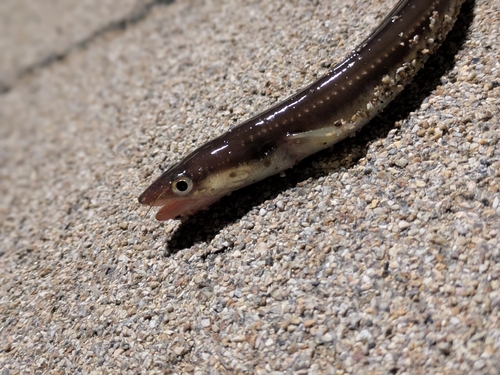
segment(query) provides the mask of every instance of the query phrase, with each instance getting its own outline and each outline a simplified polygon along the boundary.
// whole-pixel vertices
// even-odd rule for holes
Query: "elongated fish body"
[[[424,64],[430,54],[434,52],[452,27],[464,0],[401,0],[375,30],[352,52],[326,75],[293,96],[241,124],[219,137],[206,143],[191,153],[183,160],[166,171],[139,196],[139,202],[151,206],[162,206],[155,217],[159,220],[165,220],[186,217],[204,208],[233,191],[256,182],[291,167],[299,161],[352,135],[381,111],[404,87]]]

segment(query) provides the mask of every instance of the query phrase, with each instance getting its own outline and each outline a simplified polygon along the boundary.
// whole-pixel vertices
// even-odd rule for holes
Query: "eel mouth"
[[[164,221],[172,219],[184,219],[194,214],[199,211],[207,208],[223,196],[228,192],[222,192],[207,194],[200,193],[183,196],[177,196],[172,193],[170,189],[165,187],[161,181],[157,180],[147,189],[138,198],[139,203],[153,207],[162,206],[156,215],[156,219],[160,221]]]
[[[206,209],[213,203],[220,199],[223,195],[214,195],[216,196],[192,198],[176,198],[161,200],[155,206],[163,205],[162,206],[156,215],[156,219],[160,221],[164,221],[172,219],[184,219],[199,211]]]

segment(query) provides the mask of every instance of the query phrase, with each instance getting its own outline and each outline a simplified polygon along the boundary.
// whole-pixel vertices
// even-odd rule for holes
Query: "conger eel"
[[[139,202],[151,206],[163,206],[155,216],[159,220],[184,218],[208,206],[233,191],[254,183],[291,167],[304,158],[353,135],[383,109],[407,84],[441,43],[454,24],[464,0],[401,0],[375,30],[353,51],[341,62],[331,69],[329,73],[291,97],[233,128],[221,136],[206,143],[167,170],[140,195]]]

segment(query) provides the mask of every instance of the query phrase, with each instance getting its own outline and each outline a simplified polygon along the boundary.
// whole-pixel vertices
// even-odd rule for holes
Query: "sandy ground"
[[[467,2],[452,34],[411,86],[357,136],[302,162],[292,170],[235,193],[186,222],[157,223],[136,198],[163,169],[203,143],[323,75],[371,31],[396,1],[310,0],[119,2],[109,0],[75,8],[53,1],[52,15],[25,2],[4,1],[2,18],[16,20],[1,26],[3,92],[0,99],[0,374],[37,373],[135,373],[459,374],[498,374],[500,366],[500,46],[500,2],[494,1]]]
[[[0,60],[0,91],[6,91],[16,84],[17,80],[25,75],[32,73],[35,69],[44,67],[87,45],[104,32],[119,29],[123,26],[124,21],[131,23],[142,20],[149,12],[152,6],[162,0],[95,0],[77,1],[53,0],[40,2],[28,0],[1,0],[0,5],[0,50],[3,56]]]

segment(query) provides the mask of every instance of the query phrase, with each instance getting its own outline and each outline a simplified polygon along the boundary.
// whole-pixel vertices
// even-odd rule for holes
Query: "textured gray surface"
[[[125,0],[75,1],[57,0],[41,1],[19,0],[2,0],[0,4],[0,49],[2,57],[0,61],[0,89],[4,90],[35,69],[44,67],[55,60],[63,58],[76,49],[84,47],[97,36],[119,28],[125,22],[133,21],[141,18],[147,14],[151,4],[158,2],[154,0]]]
[[[499,88],[498,32],[500,25],[498,2],[479,1],[467,7],[458,26],[440,52],[404,94],[358,136],[305,161],[291,171],[235,193],[186,223],[157,223],[135,199],[164,166],[178,160],[190,150],[325,73],[329,63],[336,62],[368,34],[395,2],[369,3],[348,1],[275,1],[184,1],[154,8],[141,22],[94,39],[89,45],[17,82],[0,100],[0,367],[5,374],[42,372],[205,373],[481,373],[496,374],[500,365],[500,231]]]

